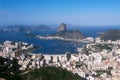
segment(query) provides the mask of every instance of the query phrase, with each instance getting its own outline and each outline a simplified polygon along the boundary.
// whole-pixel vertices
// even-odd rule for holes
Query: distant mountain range
[[[31,27],[31,30],[35,30],[36,32],[36,30],[41,31],[48,31],[53,29],[45,25],[41,25],[39,26]]]
[[[1,33],[3,30],[3,32],[8,31],[16,31],[21,32],[26,31],[24,32],[31,31],[46,31],[54,29],[45,25],[33,26],[19,25],[10,25],[4,28],[0,28]]]
[[[61,37],[69,39],[82,39],[86,36],[84,36],[85,33],[85,35],[90,33],[91,34],[96,34],[93,32],[100,32],[98,33],[104,32],[104,33],[99,36],[104,40],[113,40],[120,39],[120,26],[85,26],[75,25],[67,24],[68,25],[67,26],[63,22],[61,26],[62,26],[64,27],[61,27],[60,29],[60,25],[58,28],[58,25],[54,24],[56,25],[39,25],[35,26],[19,25],[14,25],[4,26],[0,26],[0,32],[15,32],[13,31],[18,32],[26,32],[41,31],[49,31],[53,30],[57,32],[48,36],[54,36]],[[108,32],[105,32],[106,30]],[[84,33],[84,34],[82,33],[83,31]],[[66,26],[66,27],[65,28],[64,26]]]

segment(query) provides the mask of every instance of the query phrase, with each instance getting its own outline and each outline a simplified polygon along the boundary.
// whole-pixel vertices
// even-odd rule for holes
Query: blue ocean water
[[[43,40],[36,38],[32,38],[26,37],[26,32],[0,32],[0,41],[1,43],[7,40],[14,41],[20,41],[25,42],[36,45],[37,46],[41,47],[41,48],[34,51],[32,52],[36,53],[51,54],[64,54],[66,52],[76,53],[77,52],[76,47],[79,47],[83,44],[79,43],[66,41],[54,40]],[[106,29],[100,28],[101,29],[95,28],[87,28],[89,29],[83,28],[78,29],[83,33],[85,34],[85,36],[97,37],[99,35],[96,33],[101,32],[103,32],[109,30],[105,28]],[[55,31],[38,31],[40,32],[36,31],[38,32],[32,32],[35,34],[43,35],[47,35],[57,32]]]
[[[1,43],[7,40],[14,41],[18,41],[25,42],[36,45],[37,46],[42,47],[32,52],[36,53],[51,54],[65,54],[63,53],[68,52],[75,53],[76,52],[76,48],[75,43],[67,41],[53,40],[43,40],[36,38],[31,38],[26,36],[26,32],[0,32],[0,43]],[[51,32],[34,32],[37,34],[42,35],[46,35],[54,32],[55,31]]]

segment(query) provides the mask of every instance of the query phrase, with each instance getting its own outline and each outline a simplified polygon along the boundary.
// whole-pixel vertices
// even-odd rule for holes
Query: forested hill
[[[110,40],[115,41],[116,40],[120,40],[120,30],[116,30],[110,29],[112,30],[109,30],[101,34],[100,36],[102,40]]]

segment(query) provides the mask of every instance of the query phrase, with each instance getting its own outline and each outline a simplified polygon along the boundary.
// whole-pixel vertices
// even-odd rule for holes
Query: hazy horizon
[[[49,25],[56,24],[58,25],[63,22],[67,24],[77,25],[88,26],[120,26],[120,5],[120,0],[0,0],[0,26],[13,25],[36,25],[45,24]]]

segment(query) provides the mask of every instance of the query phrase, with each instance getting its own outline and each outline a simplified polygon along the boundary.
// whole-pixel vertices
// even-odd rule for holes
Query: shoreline
[[[62,37],[52,36],[41,36],[37,35],[37,38],[47,40],[58,40],[69,41],[82,42],[84,40],[82,39],[66,39]]]
[[[69,41],[77,42],[84,43],[89,43],[91,41],[87,39],[88,38],[80,39],[66,39],[62,37],[52,36],[42,36],[38,35],[35,37],[40,39],[47,40],[56,40]]]
[[[52,55],[50,56],[55,55],[64,55],[68,53],[66,51],[65,53],[57,54],[59,53],[56,54],[52,53],[54,54],[46,53],[48,54],[42,53],[28,53],[30,54],[37,55],[41,55],[39,54],[44,55]],[[68,52],[71,54],[77,54],[79,52],[73,53]]]

